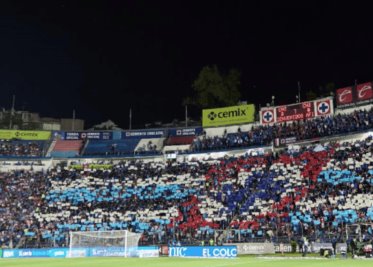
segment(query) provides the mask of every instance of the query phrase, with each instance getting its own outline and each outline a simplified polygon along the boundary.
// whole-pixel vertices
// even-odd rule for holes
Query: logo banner
[[[203,130],[203,128],[201,127],[197,127],[195,128],[188,128],[170,129],[168,131],[168,135],[171,136],[194,136],[202,134]]]
[[[351,86],[339,89],[336,90],[336,98],[337,106],[340,107],[346,107],[351,106],[355,104],[362,104],[364,103],[373,101],[373,95],[372,82],[367,82],[365,83],[359,84],[355,86]]]
[[[226,107],[222,108],[208,109],[204,109],[202,112],[202,127],[208,127],[219,126],[230,125],[255,122],[254,121],[255,107],[253,104],[243,105]]]
[[[353,95],[353,87],[349,86],[351,87],[347,87],[339,89],[336,92],[336,98],[337,106],[346,106],[351,104],[354,102]]]
[[[166,134],[166,130],[162,129],[150,129],[148,130],[138,130],[128,131],[122,132],[122,139],[133,138],[160,138],[165,136]]]
[[[321,100],[313,101],[316,103],[315,108],[316,108],[316,112],[315,112],[317,117],[320,116],[324,116],[332,114],[333,108],[333,101],[330,99],[325,99]]]
[[[64,135],[65,135],[64,138],[66,140],[78,140],[87,139],[106,140],[111,140],[112,138],[112,132],[102,132],[96,131],[98,132],[65,132]]]
[[[273,108],[263,108],[265,109],[261,109],[260,114],[260,118],[261,124],[267,124],[274,123],[276,120],[276,116],[275,109]]]
[[[366,83],[365,83],[357,85],[356,90],[356,101],[359,102],[368,100],[372,100],[373,96],[372,83],[370,82]]]
[[[46,140],[50,139],[51,135],[51,131],[32,131],[14,130],[0,130],[0,139],[7,140],[13,139],[26,140]]]

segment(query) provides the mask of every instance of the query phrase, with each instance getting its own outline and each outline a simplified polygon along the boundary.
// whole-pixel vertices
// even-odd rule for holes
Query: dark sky
[[[345,5],[337,1],[326,2],[300,1],[296,4],[282,1],[128,1],[124,0],[84,1],[64,1],[51,0],[47,1],[0,1],[0,86],[1,90],[0,107],[10,108],[12,95],[16,94],[16,108],[39,112],[44,116],[71,117],[74,108],[78,117],[86,120],[87,126],[111,119],[123,128],[128,127],[128,109],[132,107],[135,127],[142,127],[146,122],[159,121],[168,122],[175,118],[183,119],[184,110],[181,104],[182,98],[192,93],[191,84],[204,65],[216,64],[222,72],[237,67],[242,73],[242,99],[257,104],[269,102],[272,94],[276,95],[276,104],[284,104],[294,102],[297,89],[297,80],[301,81],[302,93],[326,83],[335,82],[337,88],[353,84],[355,79],[361,82],[373,80],[372,70],[373,50],[373,16],[370,8],[351,4]],[[201,111],[191,110],[192,116],[198,117]]]

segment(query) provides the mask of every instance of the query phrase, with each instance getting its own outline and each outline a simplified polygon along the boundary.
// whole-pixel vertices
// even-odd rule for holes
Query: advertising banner
[[[243,105],[226,107],[222,108],[208,109],[204,109],[202,112],[202,127],[208,127],[219,126],[230,125],[255,122],[254,121],[255,107],[253,104]]]
[[[288,253],[292,252],[292,247],[290,243],[275,243],[274,245],[275,249],[275,252],[278,253]],[[297,253],[298,251],[299,253],[299,247],[297,244],[295,249]]]
[[[169,257],[191,257],[214,258],[233,258],[237,257],[237,247],[235,246],[190,246],[186,247],[178,246],[176,247],[169,247]]]
[[[231,243],[231,245],[235,245],[237,248],[237,253],[238,255],[251,254],[274,254],[275,252],[275,247],[273,243]]]
[[[195,128],[188,128],[172,129],[168,130],[169,137],[170,136],[192,136],[201,135],[203,131],[203,128],[201,127],[197,127]]]
[[[289,144],[295,143],[297,140],[297,138],[295,137],[288,137],[286,138],[277,138],[274,140],[274,144],[276,147],[285,146]]]
[[[338,107],[347,107],[351,106],[355,104],[362,104],[364,103],[373,101],[373,95],[372,82],[368,82],[360,84],[359,84],[355,86],[351,86],[339,89],[336,90],[336,102]]]
[[[2,258],[3,254],[1,247],[0,250],[0,258]]]
[[[15,139],[24,140],[46,140],[50,139],[51,135],[51,131],[32,131],[14,130],[0,130],[0,139],[5,140]]]
[[[5,258],[22,258],[41,257],[65,257],[67,254],[68,249],[66,248],[62,248],[58,249],[4,249],[3,256]]]
[[[69,256],[69,248],[49,248],[44,249],[3,249],[3,258],[29,258],[36,257],[65,258]],[[123,247],[93,247],[91,248],[74,248],[71,252],[71,256],[78,257],[97,257],[114,256],[125,257],[125,251]],[[132,250],[130,249],[126,251],[131,255],[128,256],[141,257],[159,257],[159,248],[155,246],[143,247],[142,246],[135,249]]]
[[[166,134],[166,130],[162,129],[150,129],[148,130],[144,130],[126,131],[122,132],[122,139],[133,138],[157,138],[164,137]]]
[[[65,136],[64,139],[67,140],[79,140],[88,139],[93,140],[91,139],[100,140],[111,140],[112,138],[112,132],[105,132],[96,131],[92,132],[65,132]]]
[[[373,95],[372,84],[371,82],[367,82],[367,83],[360,84],[356,86],[356,101],[358,102],[369,101],[373,99]]]
[[[332,98],[325,98],[317,100],[281,106],[271,107],[262,108],[259,113],[260,119],[261,124],[282,123],[292,121],[311,119],[317,117],[322,116],[326,116],[330,115],[334,113],[334,108]]]
[[[332,243],[321,243],[313,242],[311,245],[311,251],[315,253],[319,253],[321,249],[329,249],[333,250],[333,248]],[[346,252],[347,250],[347,244],[345,243],[337,243],[336,246],[336,253],[340,253],[342,251]]]
[[[336,102],[338,107],[342,106],[346,106],[350,105],[354,102],[353,91],[353,87],[351,86],[349,87],[347,87],[339,89],[336,90]]]

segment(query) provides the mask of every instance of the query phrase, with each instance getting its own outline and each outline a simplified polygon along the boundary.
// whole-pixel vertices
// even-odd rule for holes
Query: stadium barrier
[[[6,249],[0,250],[0,257],[7,258],[65,258],[69,256],[69,248],[49,248],[45,249]],[[115,256],[124,257],[124,248],[100,247],[96,247],[92,248],[77,248],[73,249],[75,256],[84,257],[96,257]],[[141,257],[159,257],[159,248],[156,246],[138,247],[136,252],[134,252],[132,256]]]
[[[187,246],[189,247],[183,246],[177,246],[173,247],[173,246],[169,247],[168,252],[169,257],[190,257],[213,258],[233,258],[237,257],[237,246],[233,246],[229,245],[231,246]]]
[[[274,254],[275,252],[275,247],[273,243],[230,243],[230,245],[233,245],[237,247],[237,254],[241,255],[252,254]]]

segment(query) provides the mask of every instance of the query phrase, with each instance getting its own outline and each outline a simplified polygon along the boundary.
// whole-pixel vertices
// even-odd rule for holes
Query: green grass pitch
[[[159,258],[88,258],[66,259],[0,259],[0,266],[3,267],[74,267],[128,267],[195,267],[228,267],[232,266],[237,267],[292,267],[313,267],[317,266],[328,267],[373,266],[373,260],[355,259],[299,259],[269,258],[245,257],[239,257],[235,259],[224,259],[174,258],[161,257]]]

